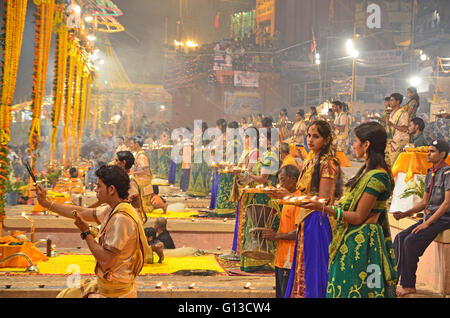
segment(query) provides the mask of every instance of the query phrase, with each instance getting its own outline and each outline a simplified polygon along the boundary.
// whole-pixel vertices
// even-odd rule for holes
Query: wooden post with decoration
[[[64,94],[65,92],[64,87],[67,75],[67,62],[69,46],[69,37],[66,18],[64,12],[65,6],[61,3],[56,6],[55,23],[55,32],[56,36],[55,47],[55,64],[54,71],[53,94],[53,100],[54,102],[51,117],[52,115],[51,152],[50,162],[52,168],[54,165],[54,158],[56,146],[57,129],[60,121],[64,103]]]
[[[32,169],[35,170],[36,166],[37,156],[36,151],[39,147],[40,141],[40,126],[42,105],[45,89],[47,71],[49,55],[51,44],[55,7],[55,0],[39,1],[33,0],[37,8],[35,17],[36,29],[35,33],[34,64],[32,96],[31,97],[32,101],[31,105],[32,115],[29,138],[29,150],[31,157],[30,164]]]
[[[2,42],[3,59],[1,62],[1,96],[0,119],[0,218],[0,236],[2,236],[2,229],[3,221],[6,217],[5,207],[6,195],[5,187],[8,176],[9,164],[7,156],[8,154],[8,144],[10,140],[11,107],[15,90],[20,55],[27,7],[27,0],[11,0],[7,1],[3,1],[4,10],[3,25],[4,38]]]

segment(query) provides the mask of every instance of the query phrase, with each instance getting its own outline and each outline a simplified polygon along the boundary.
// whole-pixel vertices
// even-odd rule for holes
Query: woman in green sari
[[[149,159],[150,169],[155,172],[155,175],[158,175],[159,167],[158,150],[156,146],[157,145],[152,145],[148,152],[149,154]]]
[[[316,202],[309,203],[303,208],[322,210],[337,220],[329,250],[330,254],[327,298],[363,298],[396,297],[395,288],[397,277],[397,272],[386,207],[386,203],[392,192],[394,184],[391,172],[385,161],[385,151],[387,135],[385,129],[379,124],[375,122],[366,122],[355,129],[355,140],[353,148],[357,157],[365,159],[365,163],[356,175],[346,184],[347,188],[337,207],[329,206],[325,207]]]
[[[236,202],[231,201],[230,199],[232,192],[234,181],[234,176],[232,171],[219,171],[219,178],[218,183],[216,203],[215,210],[216,215],[221,217],[228,216],[234,216],[236,212]],[[233,164],[238,163],[234,156],[238,153],[239,145],[239,140],[236,135],[234,139],[226,140],[226,159],[233,158],[232,162]],[[237,130],[239,128],[237,122],[234,121],[228,124],[228,128]]]
[[[249,177],[250,182],[248,186],[253,187],[257,185],[262,184],[266,186],[275,186],[277,182],[276,172],[278,171],[279,163],[275,153],[271,149],[271,136],[269,129],[266,137],[267,149],[264,153],[261,160],[254,164],[251,170]],[[261,193],[249,193],[245,192],[241,199],[240,211],[242,215],[240,218],[241,225],[240,230],[240,250],[244,253],[243,249],[246,245],[247,240],[251,240],[249,220],[246,211],[247,206],[255,204],[260,204],[273,207],[278,213],[273,223],[272,228],[274,231],[278,231],[279,219],[281,211],[280,206],[273,201],[267,194]],[[259,260],[250,258],[245,256],[241,252],[240,270],[247,272],[274,270],[274,259],[270,260]]]
[[[408,113],[409,119],[409,121],[416,117],[416,113],[419,107],[420,103],[420,98],[418,94],[417,89],[414,87],[409,87],[407,90],[407,96],[410,100],[407,102],[408,103],[401,108],[405,109]]]
[[[192,153],[191,167],[190,176],[189,186],[187,194],[194,197],[205,197],[209,195],[211,184],[211,168],[203,157],[203,149],[196,150],[195,147]],[[201,156],[202,160],[199,164],[195,162],[195,154],[201,151]],[[208,127],[204,121],[202,124],[202,135]]]
[[[241,234],[243,226],[243,219],[245,222],[245,211],[242,211],[243,205],[242,203],[246,200],[248,193],[245,192],[245,187],[250,184],[249,171],[252,171],[253,167],[258,161],[258,143],[257,130],[252,127],[246,129],[247,134],[244,137],[244,148],[237,165],[245,170],[243,172],[233,171],[234,177],[231,195],[229,200],[236,203],[236,214],[235,229],[232,248],[235,255],[240,255],[241,245],[242,239]],[[248,134],[249,131],[255,131],[255,137],[254,135],[255,146],[250,148],[250,137]]]
[[[167,147],[170,143],[168,132],[164,130],[161,135],[160,142],[162,146],[162,148],[158,150],[158,172],[159,178],[164,179],[168,179],[169,174],[170,164],[171,148]]]

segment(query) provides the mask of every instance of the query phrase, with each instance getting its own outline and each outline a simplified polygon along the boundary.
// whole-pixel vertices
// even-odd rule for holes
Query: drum
[[[249,235],[245,240],[242,255],[249,258],[260,260],[272,260],[275,252],[274,241],[269,241],[263,238],[263,230],[272,229],[274,221],[277,215],[277,210],[267,205],[253,204],[246,207],[247,222],[249,229]]]

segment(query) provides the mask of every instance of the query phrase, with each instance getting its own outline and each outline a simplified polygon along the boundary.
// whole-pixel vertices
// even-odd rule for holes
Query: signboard
[[[224,91],[224,113],[227,115],[242,116],[246,116],[253,113],[257,113],[261,112],[261,100],[259,92],[231,91]]]
[[[232,58],[231,52],[227,52],[223,47],[225,43],[217,42],[214,45],[214,61],[213,70],[232,70],[233,59]]]
[[[259,74],[260,73],[256,72],[235,71],[234,74],[234,86],[239,87],[252,87],[256,88],[259,87]]]
[[[395,49],[393,50],[366,51],[361,53],[361,59],[363,63],[373,65],[384,65],[401,64],[403,61],[402,54],[402,50]]]

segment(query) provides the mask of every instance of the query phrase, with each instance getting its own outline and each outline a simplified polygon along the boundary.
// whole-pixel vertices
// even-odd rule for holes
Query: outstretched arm
[[[36,187],[36,193],[39,204],[48,210],[57,213],[62,216],[73,219],[76,218],[72,214],[73,210],[77,211],[80,216],[85,220],[89,222],[93,222],[98,223],[94,215],[94,209],[90,208],[79,207],[81,206],[70,205],[53,202],[48,201],[45,189],[39,184]]]

